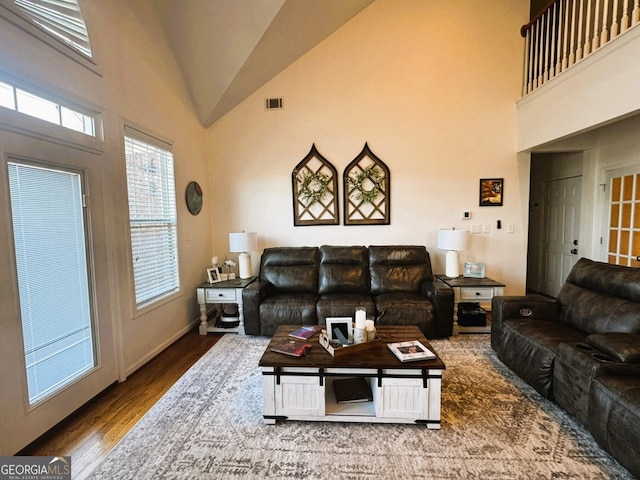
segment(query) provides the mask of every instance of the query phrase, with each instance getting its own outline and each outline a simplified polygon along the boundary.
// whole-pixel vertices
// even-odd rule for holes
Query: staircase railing
[[[553,0],[542,12],[521,28],[521,33],[526,42],[524,69],[523,96],[533,91],[608,43],[630,28],[640,23],[640,0]]]

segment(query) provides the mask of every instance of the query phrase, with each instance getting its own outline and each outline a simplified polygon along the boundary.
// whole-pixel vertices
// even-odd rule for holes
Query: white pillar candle
[[[361,329],[365,329],[366,323],[366,310],[364,309],[356,309],[355,314],[355,320],[356,328]]]

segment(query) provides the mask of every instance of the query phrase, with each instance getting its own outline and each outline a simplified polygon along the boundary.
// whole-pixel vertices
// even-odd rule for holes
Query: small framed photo
[[[503,188],[504,178],[491,178],[489,179],[480,179],[479,194],[479,206],[503,206]]]
[[[353,321],[351,317],[330,317],[326,319],[326,327],[328,339],[332,342],[339,342],[339,337],[335,334],[337,329],[349,343],[353,343]]]
[[[207,270],[207,274],[209,283],[217,283],[222,281],[218,268],[208,268]]]

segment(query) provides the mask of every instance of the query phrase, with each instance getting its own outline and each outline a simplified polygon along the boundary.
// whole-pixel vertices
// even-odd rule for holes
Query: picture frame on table
[[[339,342],[339,339],[335,333],[334,329],[338,329],[340,332],[349,343],[353,343],[353,321],[351,317],[330,317],[326,319],[327,335],[330,342]]]
[[[479,191],[479,206],[503,206],[503,200],[504,178],[485,178],[480,180]]]
[[[217,283],[222,281],[218,268],[208,268],[207,271],[207,275],[209,283],[214,284],[212,283]]]

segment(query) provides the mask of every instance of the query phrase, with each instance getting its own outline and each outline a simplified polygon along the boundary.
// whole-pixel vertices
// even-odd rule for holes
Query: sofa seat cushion
[[[261,335],[273,335],[279,325],[309,325],[316,324],[316,295],[309,293],[288,293],[284,294],[276,294],[268,297],[259,305],[259,313],[261,321]]]
[[[610,453],[627,469],[635,476],[640,478],[640,426],[640,376],[604,376],[595,380],[591,389],[589,408],[589,429],[597,443]]]
[[[436,337],[435,314],[435,309],[433,304],[425,297],[416,293],[402,292],[389,293],[381,294],[374,297],[376,312],[376,324],[383,325],[417,325],[428,339]]]
[[[515,373],[547,399],[553,399],[552,385],[553,381],[553,368],[559,344],[563,342],[573,342],[577,343],[584,340],[584,334],[563,323],[545,320],[528,320],[516,319],[503,321],[503,327],[496,341],[498,357]]]
[[[375,316],[375,305],[370,295],[358,293],[331,293],[322,295],[317,299],[316,310],[318,323],[324,323],[327,317],[349,317],[354,318],[356,308],[364,308],[368,316]]]

